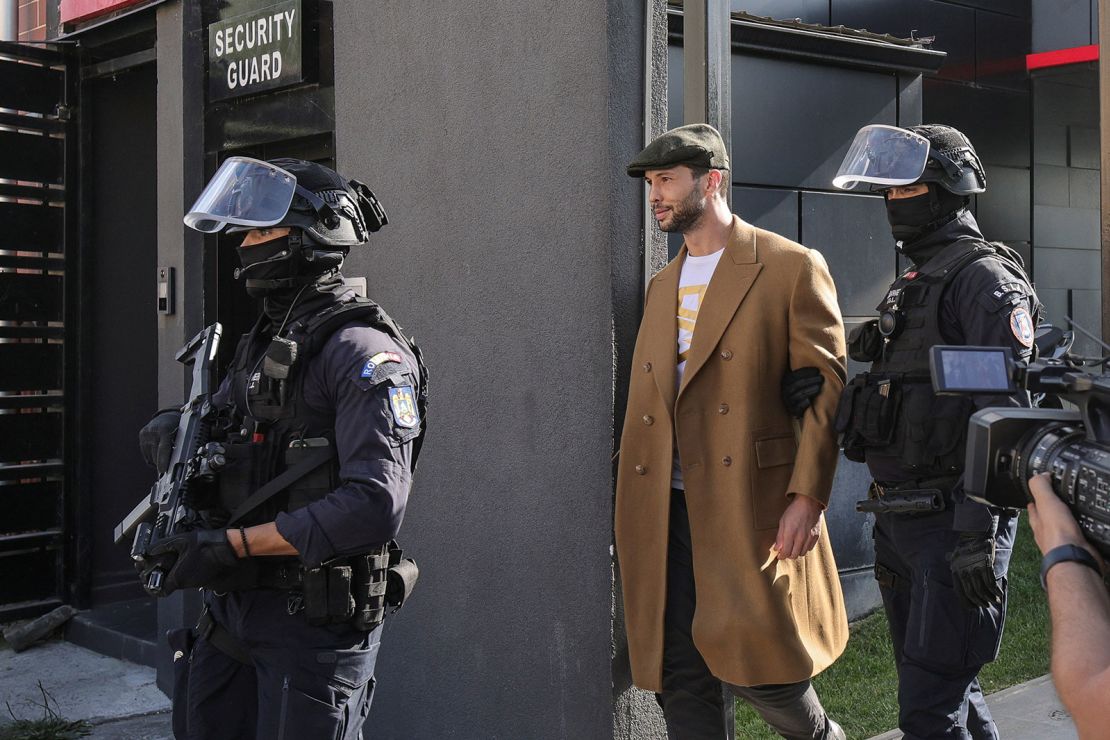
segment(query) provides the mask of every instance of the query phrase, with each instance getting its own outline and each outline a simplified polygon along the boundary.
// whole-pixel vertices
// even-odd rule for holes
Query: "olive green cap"
[[[643,149],[627,167],[627,173],[633,177],[641,177],[648,170],[669,168],[679,164],[712,169],[729,169],[729,161],[725,144],[719,132],[712,126],[702,123],[697,123],[674,128],[659,136]]]

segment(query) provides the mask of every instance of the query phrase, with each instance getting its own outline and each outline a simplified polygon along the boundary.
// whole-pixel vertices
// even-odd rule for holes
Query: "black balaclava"
[[[933,183],[926,183],[929,192],[911,198],[885,199],[888,219],[895,240],[905,245],[939,228],[953,218],[959,211],[967,206],[969,200],[968,196],[957,195]]]
[[[343,253],[316,253],[312,260],[307,259],[305,251],[300,245],[292,244],[289,235],[279,238],[247,247],[238,247],[237,251],[242,267],[236,275],[246,281],[245,289],[249,295],[261,301],[263,310],[272,322],[279,327],[303,308],[332,300],[343,290],[344,284],[339,272]],[[283,281],[282,285],[260,285],[259,281]]]

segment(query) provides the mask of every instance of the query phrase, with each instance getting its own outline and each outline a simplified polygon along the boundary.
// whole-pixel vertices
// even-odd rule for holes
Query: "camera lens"
[[[1054,486],[1056,493],[1066,499],[1060,486],[1070,489],[1069,480],[1074,478],[1079,460],[1072,449],[1073,445],[1083,440],[1085,435],[1082,429],[1070,423],[1056,423],[1033,429],[1025,435],[1015,448],[1015,459],[1010,472],[1028,496],[1027,484],[1029,478],[1041,473],[1048,472],[1052,474]]]

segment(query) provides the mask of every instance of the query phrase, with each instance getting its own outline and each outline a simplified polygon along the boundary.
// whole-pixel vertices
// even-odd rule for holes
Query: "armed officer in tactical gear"
[[[239,343],[226,378],[211,399],[215,417],[208,455],[214,474],[207,490],[192,493],[207,527],[165,539],[151,548],[151,556],[165,572],[162,594],[184,588],[203,588],[204,609],[195,637],[185,630],[170,636],[179,677],[174,694],[174,728],[177,738],[358,738],[373,695],[374,671],[386,605],[401,602],[413,580],[392,540],[400,527],[425,429],[426,372],[417,347],[379,307],[348,288],[339,272],[345,254],[386,223],[386,215],[370,190],[324,166],[299,160],[230,158],[220,167],[184,221],[203,232],[245,232],[239,252],[247,292],[261,301],[261,317]],[[164,469],[172,449],[177,412],[160,412],[139,434],[146,460]]]
[[[1016,515],[966,499],[961,488],[967,425],[972,412],[984,406],[1027,405],[1027,398],[937,396],[930,381],[929,351],[934,344],[1009,346],[1016,359],[1029,359],[1041,308],[1018,254],[1000,243],[987,243],[968,207],[971,195],[986,191],[985,171],[970,141],[959,130],[939,124],[905,128],[871,125],[860,129],[833,183],[844,190],[863,182],[882,193],[898,250],[913,263],[891,285],[878,307],[879,317],[856,328],[849,336],[849,357],[871,366],[846,386],[836,420],[846,458],[867,464],[874,481],[860,510],[875,511],[876,574],[889,622],[898,674],[899,726],[906,738],[998,738],[976,677],[981,667],[996,658],[1005,619],[1006,573],[1016,528]]]

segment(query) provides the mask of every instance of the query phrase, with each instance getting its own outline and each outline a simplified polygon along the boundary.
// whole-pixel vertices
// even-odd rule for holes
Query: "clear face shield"
[[[251,228],[264,228],[278,223],[287,215],[294,196],[299,190],[295,176],[284,170],[266,162],[244,157],[231,157],[221,165],[184,218],[184,223],[195,230],[207,233],[218,232],[229,224]]]
[[[857,133],[837,174],[832,180],[834,187],[849,190],[862,182],[885,187],[905,186],[916,182],[923,175],[929,154],[929,140],[920,135],[897,127],[883,125],[867,125]]]

